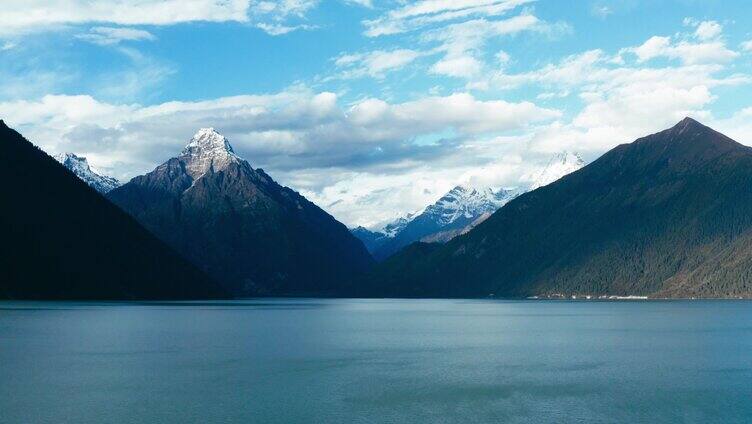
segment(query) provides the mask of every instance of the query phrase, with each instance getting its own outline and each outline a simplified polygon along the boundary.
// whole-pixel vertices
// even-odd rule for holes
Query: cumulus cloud
[[[718,38],[721,34],[723,29],[719,23],[715,21],[703,21],[696,24],[695,36],[699,39],[705,41],[714,39]]]
[[[722,37],[723,26],[714,21],[696,21],[688,17],[684,22],[687,26],[694,27],[695,31],[690,34],[679,34],[675,36],[653,36],[639,46],[623,49],[620,54],[633,53],[641,63],[657,58],[677,59],[688,64],[728,62],[738,57],[738,53],[729,49]]]
[[[728,49],[723,41],[697,42],[684,41],[674,42],[669,37],[654,36],[641,45],[636,47],[625,50],[634,53],[640,62],[644,62],[656,58],[663,57],[673,59],[678,59],[687,64],[706,63],[723,62],[727,62],[737,57],[738,53]]]
[[[263,167],[279,180],[296,188],[335,201],[323,194],[328,187],[346,184],[332,177],[349,178],[356,174],[371,181],[378,175],[388,178],[414,174],[416,169],[428,169],[427,175],[443,175],[436,187],[449,186],[470,167],[500,158],[494,154],[478,155],[470,159],[467,154],[477,140],[526,129],[538,123],[544,123],[560,116],[558,111],[542,108],[528,102],[482,101],[467,93],[430,97],[398,103],[391,103],[375,98],[363,100],[346,107],[342,106],[337,95],[327,92],[315,93],[304,87],[295,87],[277,94],[229,97],[197,102],[169,102],[152,106],[106,103],[87,96],[45,96],[36,101],[17,101],[0,103],[0,116],[50,153],[72,151],[88,156],[95,166],[106,169],[119,178],[127,178],[147,171],[178,152],[198,127],[214,126],[229,138],[238,152],[255,166]],[[352,219],[354,205],[343,202],[334,212]],[[374,191],[382,183],[372,183]]]

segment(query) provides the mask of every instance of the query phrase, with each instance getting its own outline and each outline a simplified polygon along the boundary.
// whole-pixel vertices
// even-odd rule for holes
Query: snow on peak
[[[231,163],[236,162],[239,160],[228,140],[213,128],[200,128],[191,139],[182,151],[181,156],[187,163],[186,167],[190,175],[195,179],[200,177],[210,170],[215,171],[221,170]]]
[[[103,194],[121,185],[119,181],[114,178],[102,175],[92,170],[86,158],[81,156],[78,156],[73,153],[66,152],[60,154],[54,155],[55,159],[94,189]]]
[[[407,213],[394,219],[373,226],[370,230],[375,232],[382,233],[387,237],[392,238],[399,234],[414,218],[420,214],[420,212],[414,212],[412,213]]]
[[[220,154],[235,153],[229,142],[224,136],[211,127],[199,129],[194,135],[184,149],[183,154]]]
[[[584,161],[577,153],[566,151],[553,155],[546,166],[535,178],[530,190],[534,190],[540,187],[550,184],[568,174],[578,170],[585,165]]]
[[[427,207],[425,213],[429,215],[433,220],[443,226],[454,222],[461,218],[474,219],[486,213],[492,213],[521,193],[517,190],[494,189],[489,187],[479,189],[462,185],[458,185],[451,190],[431,206]]]
[[[67,152],[58,154],[54,155],[54,157],[57,161],[64,165],[69,169],[73,170],[74,168],[82,171],[83,172],[91,172],[91,170],[87,160],[85,157],[78,156],[73,153]]]

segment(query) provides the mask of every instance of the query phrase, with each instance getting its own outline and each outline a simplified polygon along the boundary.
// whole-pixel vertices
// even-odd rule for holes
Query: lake
[[[752,301],[554,301],[269,299],[222,302],[143,303],[0,302],[0,423],[396,423],[503,422],[610,423],[752,423]]]

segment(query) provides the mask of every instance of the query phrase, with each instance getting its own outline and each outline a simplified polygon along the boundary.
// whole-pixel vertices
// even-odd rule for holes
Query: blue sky
[[[227,136],[239,154],[280,181],[298,190],[349,225],[372,224],[424,207],[457,184],[502,187],[525,185],[553,153],[573,149],[589,161],[616,145],[664,128],[688,114],[745,143],[752,143],[752,68],[752,11],[745,1],[683,0],[646,1],[464,0],[383,1],[375,0],[282,0],[274,3],[243,0],[7,0],[0,21],[0,116],[50,153],[70,151],[87,156],[95,167],[122,180],[143,173],[177,153],[199,127],[212,126]]]

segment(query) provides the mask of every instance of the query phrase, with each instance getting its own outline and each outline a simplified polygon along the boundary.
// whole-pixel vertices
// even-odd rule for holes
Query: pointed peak
[[[687,116],[688,117],[683,118],[680,122],[675,125],[677,126],[696,125],[702,125],[700,122],[692,118]]]
[[[700,130],[707,128],[707,127],[698,121],[690,117],[686,117],[671,128],[670,131],[675,133],[680,134],[687,132],[687,131]]]
[[[235,153],[227,138],[218,132],[213,127],[199,129],[184,148],[181,154],[180,158],[186,162],[189,173],[195,180],[210,171],[218,171],[224,169],[227,165],[240,161],[240,159]]]
[[[184,153],[188,151],[216,152],[223,152],[235,153],[227,138],[218,132],[212,127],[208,127],[206,128],[200,128],[193,136],[184,149]]]
[[[71,159],[79,161],[87,161],[85,157],[79,156],[74,153],[70,152],[64,152],[59,154],[55,155],[56,158],[60,158],[64,160],[67,159]]]
[[[89,169],[89,165],[86,157],[80,156],[70,152],[65,152],[63,153],[57,154],[53,156],[57,161],[64,165],[73,164]]]

